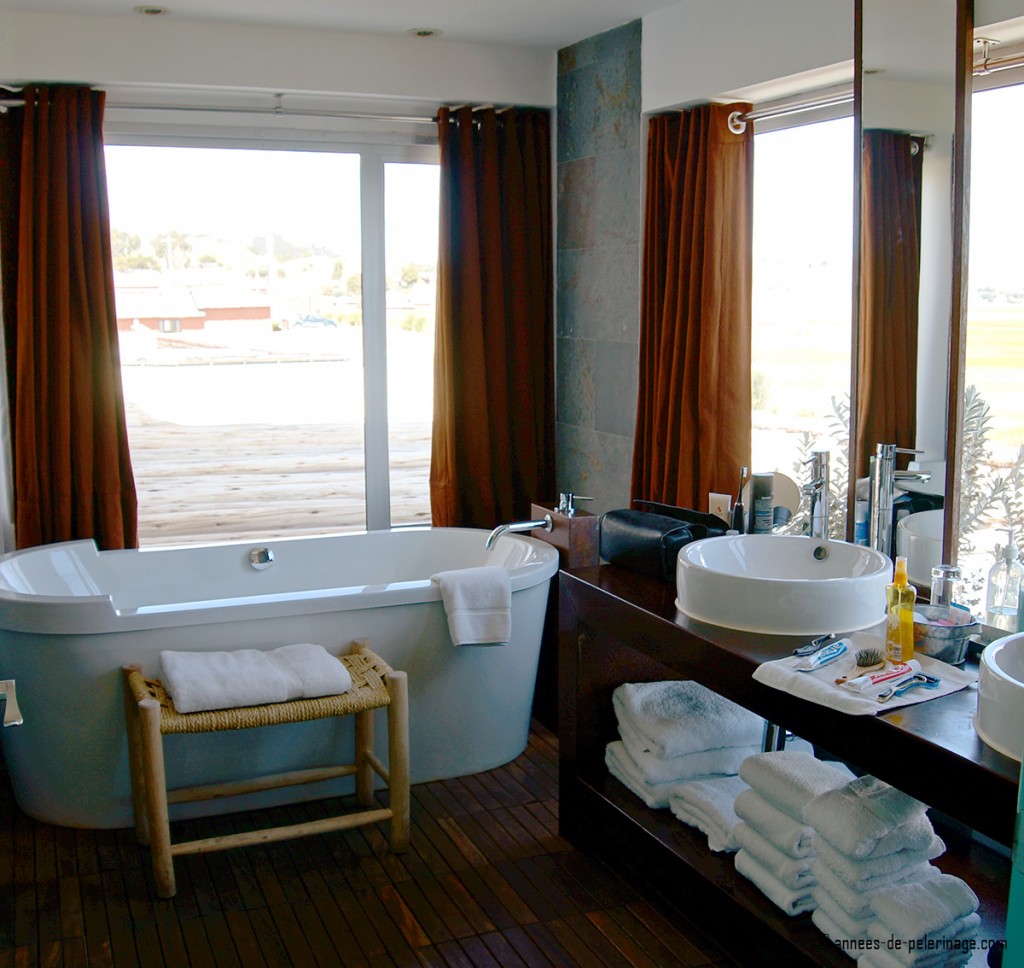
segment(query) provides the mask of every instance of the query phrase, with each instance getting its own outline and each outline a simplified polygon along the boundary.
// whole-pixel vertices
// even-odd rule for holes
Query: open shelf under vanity
[[[1016,809],[1018,764],[986,748],[967,728],[976,701],[973,689],[875,717],[852,717],[800,700],[754,682],[750,675],[760,662],[789,652],[799,640],[786,636],[756,636],[692,623],[675,610],[671,586],[604,565],[561,574],[560,653],[560,822],[563,836],[656,890],[681,915],[704,930],[742,963],[754,956],[760,965],[849,965],[854,963],[813,925],[809,914],[789,917],[735,870],[733,854],[711,854],[704,834],[679,822],[668,810],[651,810],[606,771],[604,745],[618,737],[610,694],[621,682],[666,679],[694,679],[809,741],[821,751],[875,775],[928,803],[934,826],[948,848],[935,865],[966,880],[979,896],[983,940],[1004,939],[1010,869],[1009,852]],[[978,948],[969,964],[976,967],[988,964],[987,952]]]

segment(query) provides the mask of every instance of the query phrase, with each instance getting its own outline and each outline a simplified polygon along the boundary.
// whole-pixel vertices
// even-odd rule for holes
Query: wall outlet
[[[719,517],[724,521],[728,522],[730,517],[731,505],[731,496],[727,494],[722,494],[713,492],[709,492],[708,505],[709,513],[713,514]]]

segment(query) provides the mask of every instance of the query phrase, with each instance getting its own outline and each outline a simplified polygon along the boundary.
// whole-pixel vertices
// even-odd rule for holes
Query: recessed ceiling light
[[[413,36],[424,38],[440,36],[443,32],[440,28],[419,27],[408,30],[408,33]]]
[[[141,5],[133,7],[133,12],[144,15],[151,16],[157,16],[169,14],[168,8],[155,5]]]

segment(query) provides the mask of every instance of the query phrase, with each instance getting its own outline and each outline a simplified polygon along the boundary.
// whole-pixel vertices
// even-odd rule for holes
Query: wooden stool
[[[351,828],[390,819],[390,849],[398,853],[408,849],[410,814],[407,678],[405,672],[395,671],[360,642],[351,655],[339,656],[351,675],[352,687],[344,694],[263,705],[183,714],[176,711],[160,680],[143,678],[138,665],[124,667],[125,703],[134,822],[139,843],[150,845],[158,896],[165,898],[175,896],[174,855],[200,853]],[[355,716],[355,763],[275,774],[264,777],[167,791],[162,733],[199,733],[250,728],[346,715]],[[325,780],[354,774],[359,811],[319,820],[172,844],[169,836],[168,804],[192,802]],[[387,706],[389,762],[386,768],[374,754],[373,710]],[[389,808],[374,807],[373,780],[374,771],[389,785]]]

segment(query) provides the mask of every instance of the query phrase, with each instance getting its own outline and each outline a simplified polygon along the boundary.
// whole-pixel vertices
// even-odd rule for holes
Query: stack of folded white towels
[[[706,833],[712,851],[733,851],[738,848],[731,834],[738,820],[733,808],[737,794],[747,786],[737,775],[742,761],[758,751],[765,724],[761,718],[694,681],[666,681],[643,683],[625,683],[614,690],[613,703],[621,739],[606,745],[605,761],[609,771],[653,809],[669,807],[678,819]]]
[[[981,923],[977,910],[978,898],[965,882],[952,875],[938,873],[921,881],[896,883],[872,895],[871,906],[877,918],[868,927],[869,938],[878,943],[877,949],[866,952],[858,958],[858,968],[959,968],[971,959],[972,947]]]
[[[804,821],[813,829],[812,844],[816,856],[811,869],[817,883],[812,892],[818,907],[811,916],[818,928],[853,957],[866,954],[868,966],[961,964],[946,957],[964,957],[950,938],[975,935],[980,921],[975,913],[978,901],[972,890],[960,880],[940,873],[930,862],[941,855],[946,847],[935,833],[923,803],[871,776],[862,776],[809,801],[803,811]],[[902,939],[902,945],[888,944],[893,937]],[[934,942],[945,939],[947,943],[939,949]]]
[[[802,820],[805,804],[818,796],[850,782],[851,773],[843,766],[822,761],[802,749],[757,753],[747,758],[740,767],[739,777],[750,786],[736,798],[735,811],[742,822],[734,829],[734,836],[740,847],[735,859],[736,869],[787,914],[794,915],[813,910],[816,904],[813,892],[815,888],[813,830]]]

